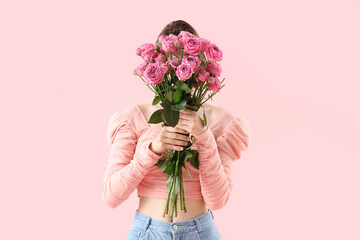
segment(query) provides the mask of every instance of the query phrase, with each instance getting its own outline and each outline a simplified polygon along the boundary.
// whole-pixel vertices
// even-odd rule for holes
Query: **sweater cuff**
[[[157,163],[157,161],[163,156],[157,154],[150,149],[151,140],[144,142],[142,146],[139,146],[139,148],[137,152],[136,153],[136,159],[138,163],[143,170],[145,170],[149,169]]]
[[[217,148],[217,144],[214,136],[212,132],[209,127],[203,132],[203,133],[197,136],[195,136],[195,141],[194,143],[200,147],[200,151],[202,149],[208,149],[210,150],[214,148]]]
[[[158,160],[161,156],[162,158],[162,154],[158,154],[152,151],[150,147],[150,146],[152,142],[151,141],[147,144],[146,145],[147,156],[148,154],[151,158],[156,159]]]

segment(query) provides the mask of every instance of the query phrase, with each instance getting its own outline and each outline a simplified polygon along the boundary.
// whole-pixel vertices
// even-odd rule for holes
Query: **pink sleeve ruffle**
[[[240,160],[242,151],[247,151],[250,140],[250,126],[248,122],[245,118],[240,117],[236,117],[236,118],[230,121],[224,129],[221,135],[217,138],[217,142],[220,155],[221,153],[225,157],[229,158],[233,160]]]
[[[115,113],[111,116],[106,134],[107,140],[111,147],[107,167],[104,174],[103,183],[102,199],[105,204],[112,208],[116,207],[126,200],[137,187],[146,174],[150,169],[158,160],[162,156],[155,153],[149,148],[152,141],[149,139],[141,143],[141,145],[137,146],[137,136],[132,127],[128,112],[124,111]]]
[[[195,141],[199,148],[199,176],[202,194],[207,205],[210,209],[215,210],[223,208],[228,201],[233,185],[233,172],[235,160],[240,159],[242,152],[248,149],[248,147],[250,140],[250,127],[248,122],[242,117],[235,117],[227,123],[222,132],[216,140],[209,127],[204,133],[195,137]]]

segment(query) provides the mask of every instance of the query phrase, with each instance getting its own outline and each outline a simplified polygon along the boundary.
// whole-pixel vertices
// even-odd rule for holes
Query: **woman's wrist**
[[[160,153],[154,150],[152,146],[152,142],[150,142],[149,146],[149,150],[150,150],[157,155],[159,155],[159,156],[163,154],[161,153]]]
[[[201,134],[193,137],[195,137],[195,144],[197,144],[199,146],[205,146],[210,149],[212,147],[215,143],[216,145],[214,136],[211,130],[207,127],[205,131]]]

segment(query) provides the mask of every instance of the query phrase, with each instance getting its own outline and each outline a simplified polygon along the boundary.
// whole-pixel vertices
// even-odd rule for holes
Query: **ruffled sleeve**
[[[151,141],[144,142],[137,146],[137,136],[132,126],[131,121],[132,112],[128,110],[124,110],[126,111],[114,113],[110,118],[106,134],[107,141],[110,146],[110,154],[104,176],[103,181],[102,201],[111,208],[115,208],[128,198],[138,185],[152,166],[156,163],[161,156],[153,152],[150,148]]]
[[[224,155],[222,156],[233,160],[240,160],[242,152],[247,150],[249,145],[250,139],[250,126],[248,122],[245,118],[241,117],[237,117],[232,120],[227,124],[222,133],[217,139],[219,154]]]
[[[227,115],[233,118],[227,122],[221,133],[216,139],[209,128],[203,133],[200,135],[195,137],[195,141],[199,147],[199,177],[201,185],[201,191],[207,206],[213,210],[219,209],[224,207],[228,201],[233,187],[233,172],[235,160],[240,159],[242,152],[248,149],[248,147],[250,140],[250,125],[243,117],[234,117],[231,115]]]
[[[136,138],[131,125],[127,118],[126,113],[127,112],[116,112],[111,116],[109,121],[106,135],[107,141],[111,146],[114,142],[116,137],[119,136],[124,139],[130,139],[133,141],[131,142],[136,142]],[[119,131],[122,133],[118,135]]]

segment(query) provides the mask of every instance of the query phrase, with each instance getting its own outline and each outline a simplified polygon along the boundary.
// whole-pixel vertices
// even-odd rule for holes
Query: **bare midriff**
[[[138,211],[155,219],[167,222],[171,222],[170,217],[171,211],[171,206],[169,203],[168,213],[163,217],[164,212],[166,204],[166,199],[158,198],[154,198],[143,196],[139,196],[139,202]],[[175,216],[175,209],[173,215],[173,220],[172,222],[176,222],[185,221],[190,219],[195,218],[207,212],[208,208],[205,203],[204,199],[185,199],[186,211],[180,209],[180,199],[178,199],[177,204],[177,216]]]

